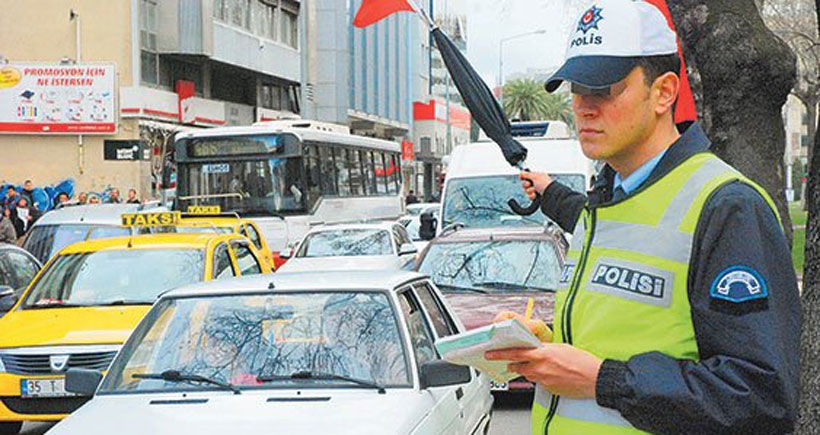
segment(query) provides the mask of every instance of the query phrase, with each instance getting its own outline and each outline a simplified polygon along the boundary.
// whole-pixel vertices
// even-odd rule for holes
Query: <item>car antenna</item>
[[[270,282],[268,286],[269,291],[270,290],[274,290],[275,289],[275,285],[274,282]]]
[[[133,235],[129,235],[128,243],[127,244],[127,248],[129,248],[129,249],[133,247],[132,241],[133,237]]]

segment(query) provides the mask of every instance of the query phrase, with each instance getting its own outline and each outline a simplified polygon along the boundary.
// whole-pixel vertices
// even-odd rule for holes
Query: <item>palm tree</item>
[[[574,121],[569,98],[564,94],[547,93],[541,82],[528,78],[512,80],[503,87],[503,105],[508,117],[524,121],[537,120],[561,120],[572,126]]]

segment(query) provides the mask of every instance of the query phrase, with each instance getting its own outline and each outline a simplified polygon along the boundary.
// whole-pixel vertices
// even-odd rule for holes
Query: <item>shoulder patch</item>
[[[726,269],[719,274],[712,284],[710,291],[710,297],[737,303],[759,299],[765,299],[769,296],[767,286],[761,275],[755,270],[745,266],[733,266]]]

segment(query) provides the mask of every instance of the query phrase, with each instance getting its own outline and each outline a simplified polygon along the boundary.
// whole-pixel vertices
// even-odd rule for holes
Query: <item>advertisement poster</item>
[[[88,64],[66,65],[32,64],[8,64],[0,67],[0,133],[110,134],[115,133],[117,124],[115,80],[116,72],[114,64]]]

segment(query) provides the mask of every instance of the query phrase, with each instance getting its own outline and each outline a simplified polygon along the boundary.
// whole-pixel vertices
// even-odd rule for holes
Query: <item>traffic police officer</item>
[[[545,84],[552,92],[564,81],[569,82],[581,147],[589,158],[607,162],[588,196],[576,193],[541,173],[521,173],[528,195],[543,194],[542,211],[573,236],[556,298],[553,342],[536,349],[515,349],[487,352],[490,359],[511,361],[510,369],[538,384],[532,412],[532,434],[709,434],[788,433],[793,427],[797,412],[799,371],[800,302],[790,253],[772,200],[764,190],[709,152],[710,143],[698,124],[675,127],[672,112],[679,88],[676,36],[659,10],[644,1],[599,0],[582,14],[571,36],[565,64]]]

